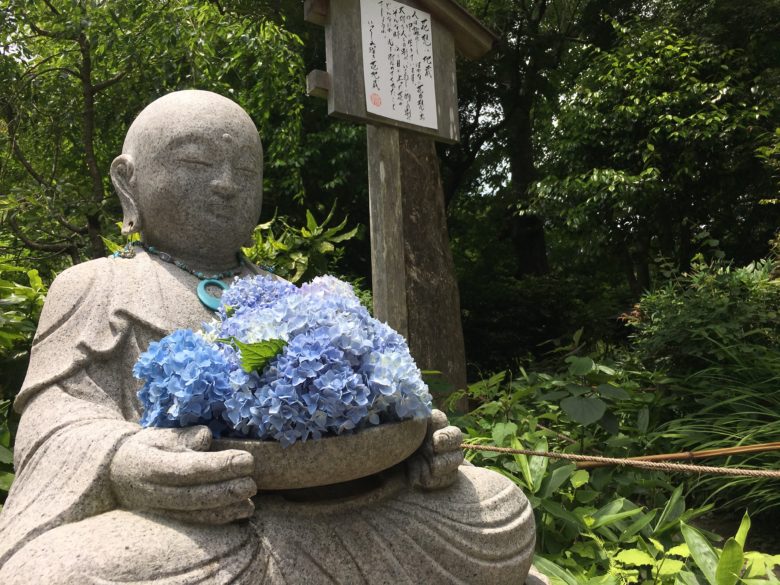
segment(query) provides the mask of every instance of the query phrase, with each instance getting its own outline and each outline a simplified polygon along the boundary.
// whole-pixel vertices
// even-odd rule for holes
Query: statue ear
[[[123,210],[123,222],[121,232],[124,236],[140,231],[141,227],[140,216],[136,199],[133,189],[135,181],[135,169],[132,156],[128,154],[122,154],[114,159],[111,165],[110,172],[111,179],[119,197]]]

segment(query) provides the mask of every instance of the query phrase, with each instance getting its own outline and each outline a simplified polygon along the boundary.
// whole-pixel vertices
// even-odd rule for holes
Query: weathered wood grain
[[[306,81],[306,91],[308,96],[318,97],[327,99],[330,88],[331,87],[329,74],[325,71],[319,70],[312,70],[307,74]]]
[[[399,137],[403,225],[404,261],[408,332],[407,338],[411,352],[421,369],[442,371],[445,379],[456,388],[464,388],[466,383],[465,349],[461,321],[459,293],[448,235],[443,191],[439,170],[439,163],[433,139],[416,133],[400,130]]]
[[[372,252],[372,287],[375,316],[389,325],[404,336],[408,336],[408,328],[404,247],[404,228],[401,186],[401,175],[399,149],[399,130],[393,127],[368,124],[367,129],[370,229]]]

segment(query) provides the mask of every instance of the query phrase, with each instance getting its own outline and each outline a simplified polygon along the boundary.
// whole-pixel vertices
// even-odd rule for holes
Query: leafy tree
[[[530,208],[530,187],[536,178],[543,151],[539,143],[539,122],[545,119],[580,66],[582,54],[579,48],[583,43],[594,42],[601,46],[610,46],[614,35],[602,19],[603,14],[623,18],[636,10],[634,1],[626,0],[599,2],[588,0],[502,0],[498,2],[473,0],[467,4],[477,16],[500,37],[494,50],[478,62],[461,62],[458,69],[461,131],[461,144],[443,149],[445,199],[450,202],[458,196],[494,195],[488,204],[492,210],[491,220],[498,225],[502,235],[512,244],[512,254],[518,258],[514,266],[516,276],[547,273],[549,269],[543,222],[543,218]]]
[[[252,114],[266,146],[266,184],[272,198],[291,199],[302,196],[300,144],[303,80],[300,39],[269,18],[245,18],[222,11],[216,3],[174,0],[125,3],[47,1],[35,3],[10,0],[1,11],[6,34],[0,53],[0,84],[4,89],[0,101],[0,191],[4,196],[0,217],[3,231],[12,239],[11,248],[20,246],[38,254],[69,255],[71,263],[106,254],[102,236],[110,232],[118,216],[118,202],[111,196],[107,172],[111,159],[121,151],[121,141],[132,119],[149,101],[172,90],[196,87],[231,96]]]
[[[756,153],[772,130],[773,112],[766,80],[754,77],[742,51],[720,48],[699,37],[681,34],[668,26],[641,31],[619,28],[620,44],[612,51],[593,50],[593,61],[561,108],[547,161],[549,175],[535,185],[540,209],[550,217],[557,217],[579,238],[581,254],[595,254],[623,270],[636,296],[650,286],[652,260],[659,254],[674,261],[678,269],[685,270],[694,252],[695,234],[706,231],[720,242],[708,242],[723,249],[730,258],[749,259],[763,248],[777,224],[777,209],[759,204],[774,192],[770,174]]]

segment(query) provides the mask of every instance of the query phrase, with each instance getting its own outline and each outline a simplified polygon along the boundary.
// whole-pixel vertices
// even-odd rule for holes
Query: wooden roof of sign
[[[457,2],[453,0],[417,0],[420,8],[430,13],[441,22],[453,35],[456,48],[461,55],[470,60],[477,60],[491,50],[498,38],[493,32],[483,25],[480,21]],[[306,0],[304,7],[304,17],[307,21],[324,27],[327,21],[329,0]]]
[[[304,8],[305,20],[325,27],[327,71],[312,71],[307,78],[307,91],[311,95],[327,98],[329,114],[358,122],[390,125],[430,135],[437,140],[452,143],[459,141],[459,129],[455,59],[455,51],[467,58],[476,59],[489,52],[497,40],[496,36],[465,9],[453,0],[397,0],[402,3],[431,15],[437,128],[428,128],[398,120],[390,120],[367,111],[363,71],[360,0],[306,0]]]

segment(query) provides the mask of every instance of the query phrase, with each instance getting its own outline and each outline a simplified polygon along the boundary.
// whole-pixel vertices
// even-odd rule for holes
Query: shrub
[[[735,268],[717,261],[706,263],[699,257],[694,258],[691,272],[680,276],[653,292],[646,294],[628,318],[634,329],[634,347],[638,356],[649,366],[683,377],[714,363],[741,363],[762,348],[777,349],[780,338],[780,280],[774,277],[779,265],[772,259],[751,263],[743,267]]]

